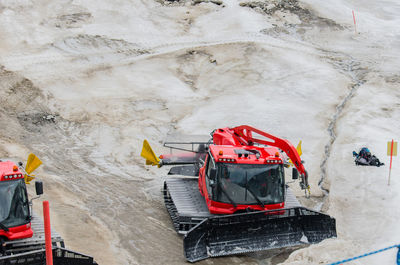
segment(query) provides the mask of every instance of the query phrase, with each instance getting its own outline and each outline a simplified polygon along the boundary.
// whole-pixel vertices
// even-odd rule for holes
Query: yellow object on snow
[[[151,165],[155,166],[156,164],[159,168],[160,166],[160,160],[155,154],[148,142],[149,141],[145,140],[143,142],[143,146],[141,154],[142,157],[146,159],[146,165]]]
[[[296,148],[297,151],[300,157],[302,154],[302,146],[301,148],[302,141],[300,140]],[[294,165],[292,161],[289,159],[289,163],[293,166]]]
[[[25,170],[27,174],[25,174],[24,179],[25,177],[25,182],[26,184],[30,184],[30,180],[31,181],[35,178],[34,176],[30,176],[31,173],[39,167],[42,163],[42,162],[37,156],[32,153],[30,154],[29,154],[26,165]]]
[[[300,140],[298,144],[296,149],[300,157],[302,154],[302,148],[301,147],[302,141]]]
[[[387,155],[390,156],[392,151],[392,154],[393,152],[392,156],[397,156],[397,142],[394,142],[393,140],[393,151],[391,150],[392,148],[392,141],[388,141],[390,142],[387,142]]]

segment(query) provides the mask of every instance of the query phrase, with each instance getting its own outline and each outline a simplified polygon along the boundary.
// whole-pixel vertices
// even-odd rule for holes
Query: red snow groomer
[[[194,262],[206,258],[292,246],[317,243],[328,238],[336,237],[335,219],[327,215],[302,207],[285,182],[284,167],[290,165],[289,159],[293,164],[292,179],[298,179],[300,173],[300,185],[302,189],[309,189],[307,173],[296,149],[290,142],[246,125],[233,128],[216,129],[211,134],[212,138],[207,142],[165,142],[164,146],[174,149],[189,151],[185,153],[162,155],[158,159],[145,139],[143,144],[142,155],[148,165],[179,165],[171,168],[168,174],[176,176],[167,178],[164,183],[163,193],[166,206],[177,232],[184,235],[184,250],[187,261]],[[189,144],[193,148],[181,148]]]
[[[0,236],[5,240],[13,240],[33,237],[33,232],[31,226],[31,213],[30,204],[25,183],[28,183],[35,178],[28,175],[32,172],[42,163],[35,155],[31,154],[28,159],[25,171],[24,171],[12,161],[4,161],[0,160]],[[43,192],[42,182],[36,180],[35,185],[37,195],[41,195]]]
[[[32,200],[40,197],[28,198],[27,186],[35,177],[31,173],[42,164],[41,160],[33,154],[29,154],[25,169],[22,166],[22,162],[16,163],[12,161],[4,159],[0,159],[0,265],[17,264],[24,264],[31,265],[46,264],[45,239],[45,231],[43,222],[39,216],[32,211]],[[65,248],[64,240],[56,231],[51,230],[50,238],[51,239],[53,262],[58,265],[76,264],[85,265],[98,265],[91,257]],[[43,194],[43,183],[35,179],[36,196]]]

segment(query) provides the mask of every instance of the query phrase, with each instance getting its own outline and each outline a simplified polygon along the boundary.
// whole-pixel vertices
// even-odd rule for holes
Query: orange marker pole
[[[390,180],[391,172],[392,164],[393,148],[394,142],[392,138],[391,144],[391,148],[390,163],[389,176],[388,181],[388,185],[390,185]]]
[[[49,202],[47,201],[43,201],[43,211],[44,221],[45,239],[46,259],[46,265],[53,265],[52,249],[51,234],[50,219],[49,206]]]
[[[352,11],[353,18],[355,29],[355,34],[357,34],[356,23],[355,14],[353,9]]]

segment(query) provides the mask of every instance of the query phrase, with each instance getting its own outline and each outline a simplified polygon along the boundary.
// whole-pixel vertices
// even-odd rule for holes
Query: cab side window
[[[213,193],[210,181],[211,181],[209,175],[210,177],[210,173],[212,166],[213,168],[212,158],[209,153],[208,155],[207,153],[206,168],[206,179],[205,177],[207,191],[210,199],[214,198],[213,197]]]
[[[211,162],[211,157],[208,153],[207,158],[207,160],[206,164],[207,162],[206,172],[207,178],[209,178],[211,169],[213,165]]]

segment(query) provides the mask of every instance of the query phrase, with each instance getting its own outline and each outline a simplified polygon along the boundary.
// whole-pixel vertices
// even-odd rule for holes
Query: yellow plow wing
[[[144,140],[142,149],[141,156],[146,159],[146,165],[151,165],[155,166],[156,164],[159,168],[160,166],[160,160],[155,154],[148,142],[147,140]]]
[[[30,176],[31,173],[39,167],[42,163],[42,162],[37,156],[32,153],[30,154],[29,154],[26,165],[25,170],[27,174],[25,174],[25,182],[26,184],[30,184],[30,180],[31,181],[35,178],[34,176]]]

